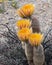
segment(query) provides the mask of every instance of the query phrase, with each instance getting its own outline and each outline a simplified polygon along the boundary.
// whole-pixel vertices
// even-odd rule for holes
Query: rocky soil
[[[35,11],[33,15],[39,20],[40,24],[41,32],[42,30],[43,34],[47,35],[46,34],[50,28],[51,29],[52,29],[52,0],[47,1],[49,0],[16,0],[17,2],[17,6],[20,7],[24,4],[27,3],[31,3],[35,4],[36,8],[35,6]],[[24,65],[22,61],[18,61],[19,60],[15,59],[19,57],[15,56],[18,52],[19,50],[17,52],[17,49],[19,45],[15,45],[15,44],[19,42],[16,42],[12,39],[11,41],[7,43],[6,40],[10,40],[8,38],[4,37],[2,36],[4,35],[0,35],[0,65],[18,65],[18,63],[19,62],[21,62],[21,64],[19,63],[19,65],[23,65]],[[15,24],[17,20],[22,19],[16,14],[16,10],[18,9],[13,8],[10,4],[12,3],[8,1],[7,3],[6,1],[4,7],[5,5],[5,12],[4,13],[0,13],[0,24],[7,24],[10,29],[15,32],[16,32],[16,28],[17,29]],[[52,41],[51,42],[47,43],[47,45],[51,44],[51,46],[46,49],[45,48],[46,61],[50,63],[47,63],[47,65],[52,65]],[[7,32],[8,34],[8,31],[6,27],[0,25],[0,33],[2,33]],[[49,34],[47,39],[51,39],[52,40],[52,31],[49,33],[51,34]],[[22,48],[23,53],[22,54],[19,52],[21,54],[17,54],[20,56],[24,54],[23,60],[25,58],[26,60],[26,57],[24,53],[24,51]],[[13,43],[12,41],[14,41],[14,45]],[[11,55],[9,54],[13,54],[13,56]],[[22,47],[21,45],[19,48]],[[23,61],[26,62],[28,61]],[[7,58],[7,62],[6,60]],[[8,44],[9,43],[11,44]]]

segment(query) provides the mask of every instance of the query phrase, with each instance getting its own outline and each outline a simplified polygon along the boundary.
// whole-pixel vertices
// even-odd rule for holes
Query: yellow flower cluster
[[[40,45],[43,39],[43,35],[40,33],[32,33],[32,31],[30,29],[31,23],[29,19],[21,19],[23,20],[19,20],[16,22],[16,26],[20,29],[19,30],[17,34],[20,40],[24,41],[29,40],[29,42],[32,46],[36,46]],[[26,4],[20,8],[17,12],[19,16],[23,17],[27,17],[31,16],[34,10],[34,5],[32,4]]]
[[[21,19],[23,20],[19,20],[16,22],[16,26],[20,29],[25,28],[29,28],[31,25],[31,23],[29,19]]]
[[[21,17],[28,17],[32,15],[34,11],[35,7],[34,5],[30,3],[31,4],[26,4],[21,7],[21,8],[17,10],[17,14]]]
[[[36,46],[40,45],[43,39],[43,35],[39,33],[32,33],[29,37],[29,41],[32,46]]]
[[[27,28],[22,28],[24,29],[19,30],[17,34],[18,34],[19,39],[23,41],[28,40],[30,33],[31,35],[31,30]]]

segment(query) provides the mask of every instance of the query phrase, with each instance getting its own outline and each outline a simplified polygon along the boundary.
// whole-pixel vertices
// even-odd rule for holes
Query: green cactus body
[[[37,32],[39,33],[41,30],[40,31],[40,26],[39,21],[35,18],[37,17],[33,16],[31,18],[32,22],[31,27],[32,25],[32,30],[34,33]]]
[[[32,59],[33,55],[32,57],[33,51],[33,47],[28,43],[26,43],[25,46],[25,52],[28,60],[32,60],[33,58]]]
[[[33,65],[33,48],[29,43],[25,43],[25,52],[29,65]]]
[[[44,64],[45,56],[44,58],[44,53],[43,46],[41,44],[37,47],[34,46],[33,49],[33,59],[34,65],[43,65]]]

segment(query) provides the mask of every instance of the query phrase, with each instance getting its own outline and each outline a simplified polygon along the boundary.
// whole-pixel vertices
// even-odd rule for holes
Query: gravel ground
[[[21,1],[17,0],[16,0],[18,4],[16,5],[19,7],[26,3],[31,3],[35,4],[36,7],[35,10],[34,14],[35,16],[39,21],[41,26],[41,30],[43,31],[50,27],[52,24],[52,1],[51,3],[52,0],[50,0],[50,2],[47,1],[49,0],[19,0]],[[5,3],[5,8],[6,12],[4,14],[0,14],[0,23],[5,23],[3,24],[8,23],[9,25],[10,26],[12,27],[15,26],[15,22],[19,19],[21,18],[19,17],[18,17],[16,13],[16,9],[15,9],[12,7],[10,5],[11,2],[7,2],[9,3]],[[19,6],[19,4],[20,4],[20,5]]]
[[[49,1],[48,0],[16,0],[18,4],[17,5],[18,7],[21,7],[22,5],[26,3],[32,3],[35,4],[36,8],[35,8],[35,11],[33,15],[35,15],[35,16],[39,21],[40,22],[40,28],[41,28],[41,30],[43,33],[47,33],[48,29],[52,28],[52,0]],[[7,11],[2,14],[0,14],[0,24],[7,24],[9,26],[9,28],[16,31],[15,29],[17,28],[16,27],[15,24],[17,20],[22,19],[16,14],[16,9],[11,6],[10,5],[11,2],[8,2],[7,3],[5,2],[5,10]],[[5,40],[8,40],[4,37],[2,35],[0,35],[0,42],[1,44],[0,44],[1,49],[3,49],[3,47],[7,47],[8,43],[5,43]],[[52,50],[52,47],[49,48],[47,48],[47,50],[45,50],[45,55],[52,57],[52,51],[51,50]],[[3,26],[0,26],[0,33],[4,32],[4,31],[7,31],[7,28],[3,27]],[[0,58],[1,58],[1,60],[4,60],[3,62],[5,61],[4,59],[8,59],[8,58],[6,58],[4,54],[2,55],[2,54],[0,54]],[[52,59],[50,60],[49,64],[46,65],[52,65]],[[49,36],[52,35],[52,34],[51,34],[52,32],[50,32],[50,35],[48,35],[48,38],[50,38]],[[10,50],[8,50],[10,55],[10,52],[12,53]],[[12,59],[11,63],[15,60]],[[14,51],[15,51],[15,48],[16,46],[14,46]],[[52,41],[51,41],[51,46],[52,46]],[[10,65],[10,64],[5,64],[5,65]],[[4,64],[0,64],[0,65],[4,65]],[[9,61],[11,58],[7,62],[9,62]],[[17,64],[14,64],[14,65],[17,65]],[[47,55],[48,52],[49,54]],[[16,62],[18,61],[16,60]],[[3,50],[6,51],[6,50]],[[51,37],[52,38],[52,36]],[[4,49],[6,49],[4,48]],[[3,58],[5,58],[3,59]],[[11,65],[13,65],[11,64]],[[20,4],[20,5],[19,5]],[[13,45],[13,44],[12,44]],[[10,47],[10,46],[9,46]],[[9,48],[10,49],[10,48]],[[50,48],[51,48],[51,49]],[[7,53],[6,54],[7,54]],[[46,58],[47,59],[47,58]],[[48,61],[47,61],[48,62]]]

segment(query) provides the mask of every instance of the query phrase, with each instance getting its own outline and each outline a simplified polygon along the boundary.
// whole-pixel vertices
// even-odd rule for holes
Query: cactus
[[[40,31],[40,25],[39,25],[39,21],[34,16],[31,16],[32,14],[31,13],[33,13],[34,10],[34,7],[33,4],[32,5],[30,4],[30,7],[29,4],[27,4],[28,6],[26,7],[26,5],[22,6],[23,7],[18,9],[17,13],[19,16],[23,18],[27,18],[27,19],[30,18],[31,21],[32,21],[31,24],[30,28],[29,27],[27,27],[29,29],[32,28],[32,31],[30,31],[31,32],[30,35],[27,35],[28,36],[28,39],[24,39],[24,38],[27,38],[23,36],[26,36],[27,32],[25,31],[26,34],[24,34],[24,32],[20,32],[21,35],[21,39],[20,40],[23,38],[24,39],[24,41],[22,40],[23,42],[25,42],[25,52],[28,62],[29,65],[43,65],[44,64],[44,59],[45,57],[44,57],[44,50],[43,50],[43,46],[41,45],[42,39],[43,39],[41,34],[39,34],[41,31]],[[33,34],[32,37],[30,37],[32,33]],[[31,9],[32,9],[32,12],[31,12]],[[21,33],[23,33],[22,35]],[[34,34],[36,35],[34,36]],[[24,28],[25,29],[26,27]],[[28,9],[26,10],[26,9]],[[29,11],[27,12],[27,11]],[[30,15],[29,14],[30,13]],[[21,24],[21,22],[20,23]],[[37,37],[35,38],[35,37]],[[39,38],[37,39],[37,38]],[[40,61],[39,60],[40,59]],[[32,7],[32,8],[31,7]],[[26,23],[26,22],[25,22]],[[24,24],[25,25],[25,24]],[[23,28],[23,27],[22,27]],[[37,34],[36,34],[37,33]],[[28,41],[27,40],[28,40]],[[36,55],[37,54],[37,55]]]
[[[43,65],[44,63],[45,58],[44,55],[44,50],[42,45],[41,44],[37,47],[34,46],[33,49],[33,59],[34,65]]]
[[[35,16],[31,16],[32,23],[31,27],[32,25],[32,31],[34,32],[38,32],[39,34],[40,30],[40,26],[39,22],[36,18]]]
[[[25,52],[28,62],[29,65],[33,65],[33,47],[28,43],[30,42],[26,42],[25,45]]]

